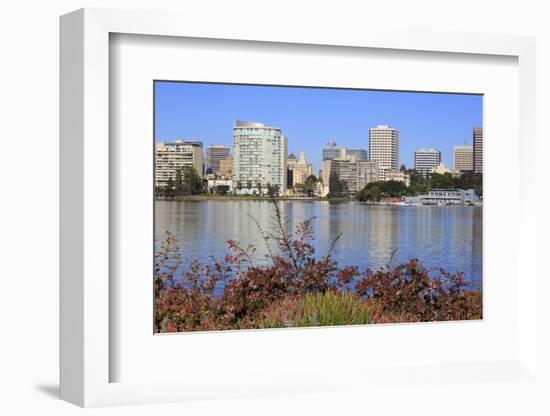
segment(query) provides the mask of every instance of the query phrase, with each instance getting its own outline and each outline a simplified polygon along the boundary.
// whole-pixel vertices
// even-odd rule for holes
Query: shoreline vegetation
[[[177,202],[186,201],[261,201],[268,202],[273,200],[282,201],[324,202],[335,203],[353,202],[371,205],[414,205],[405,203],[395,198],[388,198],[377,201],[368,200],[362,201],[349,197],[328,198],[318,197],[292,196],[281,196],[239,195],[197,194],[199,195],[180,195],[167,197],[165,196],[155,196],[155,201],[175,201]],[[480,201],[473,204],[446,204],[443,206],[480,206],[484,203]],[[424,205],[437,206],[433,204],[426,204]]]
[[[482,174],[465,173],[459,176],[454,176],[449,173],[444,174],[432,173],[426,177],[411,169],[407,170],[403,166],[401,172],[408,175],[410,179],[410,184],[394,180],[370,182],[356,192],[348,192],[348,185],[333,172],[330,176],[328,194],[319,193],[318,187],[323,185],[323,179],[310,175],[303,184],[296,184],[290,195],[281,195],[278,185],[268,184],[237,181],[236,189],[232,189],[228,184],[213,186],[208,186],[209,180],[202,179],[193,166],[185,166],[176,170],[175,179],[169,178],[166,184],[155,188],[155,199],[160,200],[192,201],[209,200],[264,200],[268,199],[285,200],[300,200],[342,202],[347,201],[387,204],[416,205],[404,202],[404,198],[421,195],[431,190],[452,189],[473,189],[477,196],[482,197]],[[456,205],[471,205],[460,203]]]
[[[278,201],[328,201],[328,198],[300,196],[277,196],[255,195],[233,195],[229,194],[227,195],[213,194],[199,194],[195,195],[179,195],[167,197],[168,196],[156,196],[154,200],[161,201],[194,201],[217,200],[227,201],[234,200],[246,200],[269,201],[275,200]],[[349,198],[338,198],[333,201],[353,201]]]
[[[331,255],[342,234],[333,239],[327,252],[321,255],[316,254],[312,242],[315,238],[312,226],[315,216],[300,223],[292,233],[286,231],[287,218],[283,217],[277,199],[271,197],[274,213],[272,218],[277,232],[266,232],[256,218],[249,216],[256,226],[265,243],[270,261],[267,265],[255,263],[256,246],[232,240],[227,241],[227,255],[208,264],[192,261],[183,262],[177,240],[167,231],[155,254],[154,287],[155,313],[154,333],[296,327],[465,320],[482,319],[482,294],[480,289],[472,289],[462,273],[450,273],[440,269],[437,276],[431,276],[418,259],[411,259],[406,263],[395,266],[389,264],[377,270],[361,270],[356,266],[341,267]],[[215,290],[223,285],[221,294]]]

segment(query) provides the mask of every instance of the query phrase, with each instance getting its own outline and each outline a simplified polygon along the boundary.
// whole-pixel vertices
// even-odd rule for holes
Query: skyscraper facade
[[[230,153],[230,148],[224,145],[219,145],[216,144],[208,146],[206,150],[206,174],[219,174],[220,168],[220,161],[227,158]]]
[[[469,145],[464,145],[462,146],[454,146],[453,159],[453,169],[460,172],[469,172],[473,171],[473,146]]]
[[[414,169],[418,172],[425,176],[434,171],[438,166],[441,162],[441,153],[438,149],[432,148],[420,148],[415,151],[414,156]]]
[[[399,134],[398,130],[387,125],[378,125],[377,127],[369,129],[369,150],[370,160],[373,161],[378,162],[379,176],[379,180],[385,180],[385,173],[389,170],[399,170]]]
[[[251,194],[261,189],[261,193],[267,193],[267,185],[278,186],[279,195],[285,195],[286,190],[287,160],[287,139],[278,127],[270,127],[260,123],[244,121],[237,121],[233,129],[233,178],[238,194]]]
[[[473,128],[473,169],[474,173],[483,173],[483,128]]]

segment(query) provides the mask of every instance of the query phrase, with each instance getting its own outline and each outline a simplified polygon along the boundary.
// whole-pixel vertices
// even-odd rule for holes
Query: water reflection
[[[311,217],[316,217],[313,223],[315,234],[314,246],[318,255],[326,254],[333,240],[338,234],[343,233],[333,252],[340,265],[353,264],[362,267],[379,268],[390,262],[394,265],[412,258],[419,258],[426,267],[436,271],[441,267],[451,272],[463,271],[476,287],[482,283],[482,207],[394,206],[375,206],[358,203],[331,203],[327,201],[282,201],[280,205],[281,212],[287,220],[287,231],[294,231],[299,222]],[[265,201],[213,201],[157,201],[155,209],[156,221],[156,238],[160,239],[166,230],[172,232],[179,241],[184,260],[198,259],[203,262],[211,262],[210,256],[221,258],[227,253],[226,240],[234,239],[246,244],[254,244],[258,248],[254,258],[257,263],[267,262],[267,249],[253,217],[266,232],[277,232],[272,203]]]

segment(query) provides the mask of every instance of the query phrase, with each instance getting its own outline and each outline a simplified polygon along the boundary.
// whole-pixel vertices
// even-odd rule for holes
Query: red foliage
[[[255,246],[251,245],[244,247],[234,240],[227,241],[229,253],[222,261],[215,261],[213,265],[203,265],[195,261],[190,263],[184,272],[176,272],[181,263],[176,242],[168,232],[156,256],[155,273],[155,332],[162,332],[254,328],[262,316],[262,311],[269,310],[270,305],[292,304],[307,294],[341,290],[353,290],[362,297],[371,316],[370,322],[409,322],[481,318],[481,293],[464,290],[468,283],[460,273],[452,275],[443,271],[437,278],[431,278],[416,259],[392,269],[368,270],[361,274],[357,266],[337,267],[337,262],[331,258],[332,248],[340,236],[334,240],[328,253],[320,258],[315,258],[315,249],[311,243],[314,238],[311,218],[299,224],[294,236],[286,234],[283,218],[275,202],[275,219],[279,226],[279,233],[275,235],[263,231],[258,222],[254,220],[268,247],[271,264],[264,266],[254,265]],[[215,296],[214,291],[220,283],[224,284],[222,296]],[[278,248],[276,255],[269,245],[274,240]]]
[[[367,304],[371,306],[373,314],[378,315],[380,320],[384,322],[410,322],[481,319],[482,311],[481,292],[463,290],[470,283],[463,278],[463,273],[451,274],[440,269],[440,275],[435,278],[430,277],[427,271],[419,263],[418,259],[411,259],[408,263],[398,266],[392,270],[388,269],[383,269],[373,272],[368,269],[364,276],[355,283],[356,292],[363,297],[367,298]]]

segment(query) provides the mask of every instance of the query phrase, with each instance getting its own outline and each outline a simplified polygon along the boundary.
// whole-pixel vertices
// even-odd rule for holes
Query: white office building
[[[414,156],[414,169],[418,172],[425,176],[431,173],[438,167],[441,162],[441,153],[438,149],[432,148],[420,148],[415,151]]]
[[[388,170],[399,170],[399,134],[398,130],[387,125],[378,125],[377,127],[369,129],[369,152],[370,160],[378,163],[379,175],[379,180],[385,180],[385,175]]]
[[[237,121],[233,129],[233,178],[237,194],[252,194],[260,192],[265,195],[268,190],[267,185],[278,186],[280,196],[285,195],[286,189],[287,167],[287,137],[281,134],[281,129],[277,127],[270,127],[260,123],[244,121]]]

